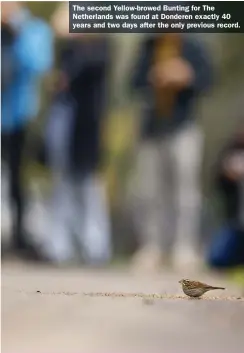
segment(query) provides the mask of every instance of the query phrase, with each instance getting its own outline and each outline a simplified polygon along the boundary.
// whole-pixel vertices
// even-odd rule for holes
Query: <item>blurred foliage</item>
[[[244,266],[240,266],[228,271],[229,277],[232,282],[236,285],[239,286],[242,291],[242,296],[244,296]]]
[[[49,21],[51,16],[56,8],[58,6],[59,2],[49,1],[27,1],[29,2],[25,2],[25,3],[32,13],[37,16],[47,20]]]

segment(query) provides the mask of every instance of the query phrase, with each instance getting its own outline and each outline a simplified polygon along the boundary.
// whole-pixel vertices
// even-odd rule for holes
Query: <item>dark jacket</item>
[[[75,113],[74,122],[71,135],[70,154],[71,167],[75,172],[79,171],[83,173],[94,171],[99,165],[101,161],[101,123],[105,114],[107,98],[107,71],[109,64],[109,44],[106,38],[88,41],[76,40],[70,40],[65,43],[61,51],[60,64],[60,70],[64,72],[67,76],[69,81],[69,88],[56,98],[61,100],[64,94],[70,96],[73,100],[75,104]]]
[[[191,113],[199,94],[206,90],[211,86],[212,80],[212,71],[211,62],[208,57],[206,50],[203,45],[189,37],[183,35],[182,38],[183,42],[182,55],[192,66],[195,71],[196,78],[194,83],[191,87],[181,91],[177,97],[172,116],[170,119],[163,117],[159,120],[156,116],[153,89],[149,83],[147,77],[152,64],[154,43],[155,43],[155,37],[151,37],[145,40],[142,46],[138,61],[136,64],[132,85],[136,90],[140,92],[144,103],[142,109],[143,120],[142,129],[142,136],[147,137],[153,137],[175,131],[194,118]]]

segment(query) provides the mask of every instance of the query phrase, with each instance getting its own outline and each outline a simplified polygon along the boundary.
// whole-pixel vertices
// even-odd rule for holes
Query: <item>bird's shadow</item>
[[[203,298],[199,297],[188,297],[185,299],[192,300],[200,300]]]

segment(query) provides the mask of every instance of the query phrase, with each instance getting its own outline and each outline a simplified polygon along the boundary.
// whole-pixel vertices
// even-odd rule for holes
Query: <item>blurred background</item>
[[[1,32],[2,36],[2,123],[2,182],[1,193],[2,215],[2,260],[14,257],[56,265],[65,264],[100,266],[110,263],[127,262],[139,271],[154,270],[167,266],[191,270],[207,266],[220,271],[244,266],[244,237],[243,232],[244,216],[244,118],[243,114],[244,50],[244,34],[199,34],[151,36],[142,34],[72,35],[68,33],[68,3],[37,2],[2,2]]]

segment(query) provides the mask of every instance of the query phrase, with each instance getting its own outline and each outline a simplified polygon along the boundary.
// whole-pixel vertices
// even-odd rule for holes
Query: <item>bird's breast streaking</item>
[[[222,287],[218,287],[212,286],[207,284],[192,280],[187,279],[183,279],[178,282],[182,285],[182,289],[185,294],[190,297],[194,297],[196,298],[201,296],[207,292],[211,290],[224,290],[226,289]]]

